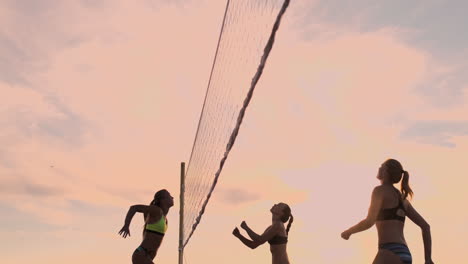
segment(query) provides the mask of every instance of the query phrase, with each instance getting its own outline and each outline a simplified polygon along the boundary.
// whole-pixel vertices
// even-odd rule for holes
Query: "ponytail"
[[[281,221],[284,223],[288,222],[287,229],[286,227],[286,231],[287,235],[289,231],[292,223],[294,219],[292,214],[291,212],[291,208],[286,204],[285,203],[285,208],[283,210],[283,214],[281,218]]]
[[[402,199],[404,200],[408,198],[408,196],[412,197],[413,196],[413,192],[409,185],[409,173],[403,169],[403,167],[400,162],[394,159],[388,159],[382,164],[388,174],[388,179],[392,181],[393,185],[401,181],[401,187]]]
[[[146,227],[146,220],[148,215],[147,213],[143,213],[144,220],[143,231],[143,235],[144,235]],[[149,205],[150,205],[150,206],[155,204],[155,200],[152,200]]]
[[[294,220],[293,216],[291,213],[288,223],[286,230],[287,235],[288,234],[292,223]]]
[[[403,170],[403,178],[401,184],[401,191],[403,195],[403,200],[405,200],[408,196],[412,197],[413,196],[413,192],[409,185],[409,174],[407,171]]]
[[[149,206],[154,205],[156,204],[156,200],[153,199],[149,204]],[[144,221],[146,221],[147,215],[147,213],[145,213],[143,214],[144,218]]]

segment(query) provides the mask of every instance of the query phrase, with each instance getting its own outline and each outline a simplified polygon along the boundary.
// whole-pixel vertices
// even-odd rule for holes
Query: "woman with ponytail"
[[[135,205],[131,206],[126,216],[124,225],[118,233],[125,238],[130,235],[129,227],[132,219],[136,212],[143,213],[145,224],[143,230],[143,239],[139,247],[133,252],[132,259],[132,264],[153,264],[153,259],[155,258],[158,249],[162,242],[165,232],[166,232],[168,223],[166,217],[170,209],[174,204],[173,198],[167,190],[163,189],[155,193],[154,198],[149,205]]]
[[[410,203],[407,198],[413,196],[413,192],[409,185],[409,173],[404,170],[400,162],[394,159],[389,159],[383,163],[379,169],[377,177],[381,183],[379,186],[375,187],[372,194],[370,207],[366,218],[354,226],[345,231],[341,234],[342,238],[347,240],[351,235],[368,229],[376,224],[378,235],[378,251],[373,263],[376,264],[383,264],[387,263],[396,264],[412,264],[412,257],[404,237],[403,230],[406,216],[422,229],[425,257],[425,264],[433,264],[431,257],[431,241],[430,226],[424,219],[414,208]],[[401,181],[401,192],[393,186]]]
[[[270,250],[272,254],[272,264],[290,264],[286,249],[286,245],[288,241],[288,235],[293,219],[290,207],[284,203],[277,203],[269,210],[272,214],[272,224],[266,229],[262,235],[256,233],[247,225],[245,221],[241,222],[241,227],[246,231],[251,240],[242,235],[237,227],[232,231],[233,235],[239,239],[243,244],[252,249],[253,249],[267,242],[270,244]],[[287,227],[283,226],[287,221],[288,223]]]

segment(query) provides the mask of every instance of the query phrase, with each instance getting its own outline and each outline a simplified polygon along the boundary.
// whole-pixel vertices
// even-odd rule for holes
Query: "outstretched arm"
[[[261,236],[256,233],[247,225],[245,221],[244,220],[241,224],[241,227],[246,231],[249,236],[253,241],[260,240]]]
[[[272,238],[277,234],[279,230],[279,226],[277,225],[273,225],[269,227],[268,227],[263,234],[257,237],[255,238],[257,239],[250,240],[246,238],[242,235],[237,227],[233,230],[233,235],[237,237],[242,242],[247,246],[252,249],[253,249],[263,244]]]
[[[352,234],[356,233],[361,232],[368,229],[373,226],[376,221],[378,213],[382,205],[382,195],[381,190],[379,187],[375,187],[373,191],[371,199],[371,203],[369,208],[367,217],[341,234],[342,238],[347,240]]]
[[[430,264],[432,264],[431,252],[432,250],[432,242],[430,230],[430,226],[425,220],[412,206],[408,201],[407,203],[406,214],[413,222],[421,228],[424,246],[425,258],[425,263]]]
[[[252,249],[254,249],[260,245],[261,244],[255,241],[250,240],[246,238],[242,235],[237,227],[232,231],[233,235],[239,239],[243,244]]]

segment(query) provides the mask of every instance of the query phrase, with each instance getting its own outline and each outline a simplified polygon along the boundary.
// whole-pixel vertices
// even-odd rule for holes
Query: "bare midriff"
[[[164,236],[162,236],[158,234],[147,232],[145,232],[143,236],[143,242],[142,240],[141,246],[148,250],[150,253],[152,260],[156,255],[157,251],[161,244],[163,240]]]
[[[387,220],[383,221],[378,221],[376,222],[376,226],[378,233],[378,240],[379,244],[392,243],[398,243],[406,245],[406,243],[403,232],[404,227],[404,223],[402,221],[396,220]]]
[[[272,264],[290,264],[288,257],[286,247],[287,249],[287,244],[282,244],[278,245],[270,245],[270,250],[272,254]]]

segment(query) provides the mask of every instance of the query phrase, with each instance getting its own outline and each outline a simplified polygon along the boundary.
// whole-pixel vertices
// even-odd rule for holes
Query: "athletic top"
[[[145,231],[158,234],[164,236],[165,233],[168,227],[167,222],[167,221],[164,215],[160,218],[160,220],[154,223],[150,224],[146,224],[145,229]]]
[[[288,238],[285,236],[281,236],[277,235],[275,236],[267,242],[271,245],[273,245],[286,244],[288,242]]]
[[[377,221],[392,220],[398,220],[404,222],[405,222],[405,216],[401,216],[397,214],[398,210],[400,209],[404,211],[406,213],[401,197],[399,192],[395,190],[398,194],[399,200],[399,202],[397,206],[393,208],[384,208],[380,209],[380,210],[377,217]]]

